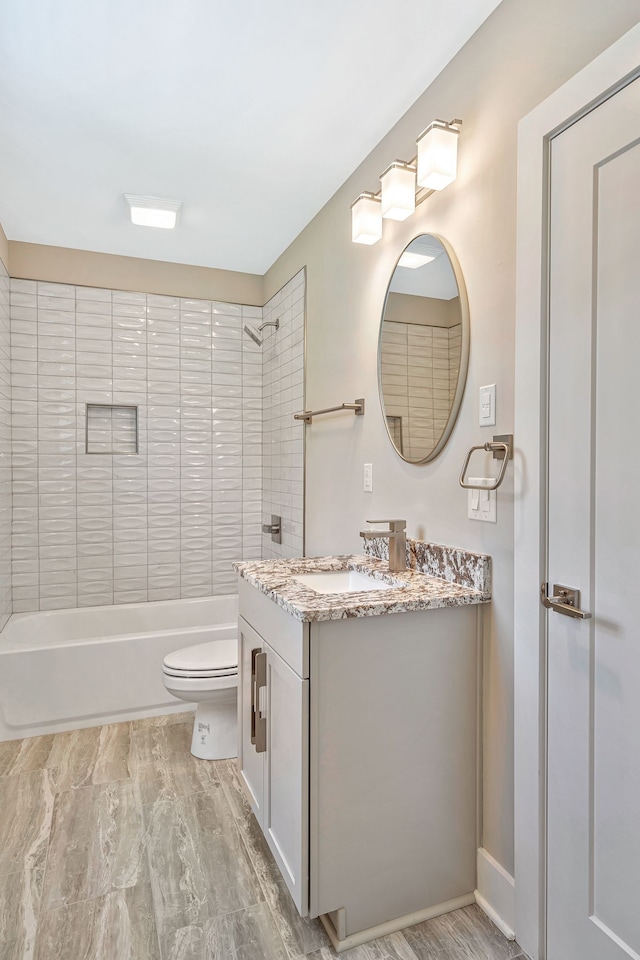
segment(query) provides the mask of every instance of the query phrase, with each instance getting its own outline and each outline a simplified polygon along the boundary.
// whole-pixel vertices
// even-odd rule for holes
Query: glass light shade
[[[381,184],[381,212],[383,217],[400,221],[407,219],[415,210],[415,196],[416,170],[414,166],[400,162],[393,162],[380,178]]]
[[[455,127],[436,121],[418,139],[417,181],[419,186],[432,190],[441,190],[455,180],[457,172],[457,144],[459,132]]]
[[[352,220],[352,241],[365,244],[372,244],[378,241],[382,235],[381,200],[371,193],[362,193],[351,206]]]

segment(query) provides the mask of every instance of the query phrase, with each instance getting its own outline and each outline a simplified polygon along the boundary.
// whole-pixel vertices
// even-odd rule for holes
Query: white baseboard
[[[477,888],[475,895],[477,904],[489,917],[509,940],[515,939],[515,880],[485,849],[479,848],[477,852]]]
[[[337,954],[349,949],[391,934],[410,926],[456,910],[474,903],[475,894],[469,894],[380,924],[351,935],[346,935],[344,929],[336,929],[336,920],[341,927],[344,922],[344,910],[340,909],[329,914],[320,915],[320,919]]]

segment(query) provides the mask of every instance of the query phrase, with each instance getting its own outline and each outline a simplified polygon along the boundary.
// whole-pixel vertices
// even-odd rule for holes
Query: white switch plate
[[[497,491],[468,490],[468,519],[497,523]],[[494,481],[493,478],[468,478],[468,482],[488,486]]]
[[[479,426],[492,426],[496,424],[496,384],[492,384],[479,387]]]
[[[363,488],[365,492],[372,492],[373,488],[372,464],[364,464],[363,476],[364,480],[363,484]]]

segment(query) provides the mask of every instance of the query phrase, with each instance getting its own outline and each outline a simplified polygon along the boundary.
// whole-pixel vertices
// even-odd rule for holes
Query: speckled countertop
[[[387,562],[371,555],[350,555],[315,558],[303,558],[237,562],[232,565],[239,575],[299,621],[320,621],[420,611],[437,608],[483,603],[491,599],[486,591],[431,575],[414,568],[389,574]],[[386,583],[394,584],[395,588],[378,591],[322,594],[292,579],[298,574],[354,569]]]

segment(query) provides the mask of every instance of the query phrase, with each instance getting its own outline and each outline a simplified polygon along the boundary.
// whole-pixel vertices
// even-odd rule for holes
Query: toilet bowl
[[[191,747],[191,753],[199,759],[215,760],[231,758],[237,756],[237,698],[238,664],[237,642],[235,638],[203,643],[177,650],[166,656],[163,662],[163,681],[167,690],[174,696],[185,701],[197,703]]]

